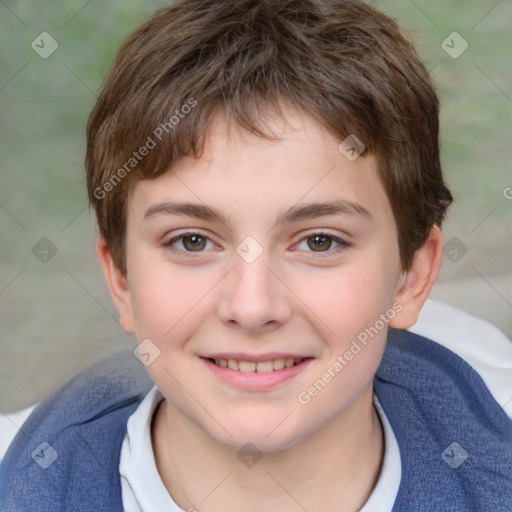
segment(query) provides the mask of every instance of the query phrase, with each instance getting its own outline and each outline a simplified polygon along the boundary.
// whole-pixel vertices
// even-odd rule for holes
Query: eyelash
[[[307,235],[300,239],[296,246],[305,240],[319,236],[324,236],[339,244],[339,246],[333,250],[314,252],[316,251],[309,251],[314,255],[313,258],[324,258],[336,254],[345,249],[352,246],[352,244],[344,240],[322,231],[314,232]],[[183,256],[193,258],[198,257],[195,255],[205,251],[190,251],[177,249],[173,247],[173,244],[179,240],[193,236],[199,236],[209,241],[212,241],[202,233],[194,231],[182,233],[164,243],[164,247],[175,253],[178,253]]]

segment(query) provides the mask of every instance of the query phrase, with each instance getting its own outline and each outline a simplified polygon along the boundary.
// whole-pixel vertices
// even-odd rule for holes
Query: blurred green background
[[[97,93],[123,37],[165,1],[88,0],[5,0],[0,2],[0,169],[1,270],[0,275],[0,411],[8,412],[35,403],[55,384],[85,364],[119,348],[135,348],[135,338],[122,334],[95,256],[95,222],[87,207],[84,171],[85,125]],[[441,273],[432,295],[489,320],[512,337],[512,202],[503,191],[512,186],[511,157],[511,1],[448,1],[404,0],[370,2],[396,19],[414,43],[436,83],[442,102],[442,156],[445,173],[456,200],[444,229],[445,241],[457,244],[457,259],[444,257]],[[43,60],[30,45],[43,32],[48,32],[59,45],[55,52]],[[47,262],[40,261],[32,251],[36,243],[57,251]],[[468,48],[455,59],[441,47],[444,40],[453,53],[467,42]]]

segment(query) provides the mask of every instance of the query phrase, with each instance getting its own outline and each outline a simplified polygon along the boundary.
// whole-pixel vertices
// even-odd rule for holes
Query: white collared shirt
[[[127,431],[121,450],[120,471],[122,487],[123,508],[127,512],[185,512],[173,500],[164,486],[157,469],[151,442],[151,424],[153,413],[159,403],[164,397],[155,385],[128,420]],[[387,512],[391,510],[398,491],[401,475],[401,466],[400,455],[397,441],[380,403],[374,393],[374,402],[384,427],[385,446],[384,459],[380,476],[376,486],[369,499],[359,512]]]

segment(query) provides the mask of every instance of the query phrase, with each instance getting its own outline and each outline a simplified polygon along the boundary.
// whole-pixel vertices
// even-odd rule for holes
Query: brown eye
[[[330,248],[332,244],[332,238],[324,235],[315,235],[308,238],[308,247],[315,251],[322,251],[326,250]]]
[[[352,246],[351,243],[327,233],[319,232],[318,233],[314,233],[302,238],[297,247],[307,253],[315,253],[314,257],[327,257],[335,255]],[[300,247],[304,243],[306,247]]]
[[[186,250],[195,251],[199,251],[205,248],[206,242],[206,238],[200,235],[191,235],[182,237],[183,242],[183,246],[184,246]]]
[[[170,239],[168,242],[164,243],[164,247],[174,253],[184,256],[194,256],[194,252],[199,254],[210,248],[214,248],[215,244],[207,237],[200,233],[192,232],[182,233]],[[207,247],[209,243],[211,247]]]

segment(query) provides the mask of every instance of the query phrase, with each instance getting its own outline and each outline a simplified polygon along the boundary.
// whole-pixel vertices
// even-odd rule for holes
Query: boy
[[[404,330],[414,325],[436,277],[441,259],[441,225],[452,198],[443,180],[439,159],[437,97],[424,68],[392,20],[358,0],[242,0],[235,3],[210,0],[182,0],[163,9],[135,31],[122,46],[88,122],[87,175],[89,196],[99,222],[98,256],[123,329],[137,335],[140,361],[115,356],[88,369],[38,406],[9,449],[1,467],[1,510],[377,511],[511,510],[512,423],[473,368],[452,352],[430,340]]]

